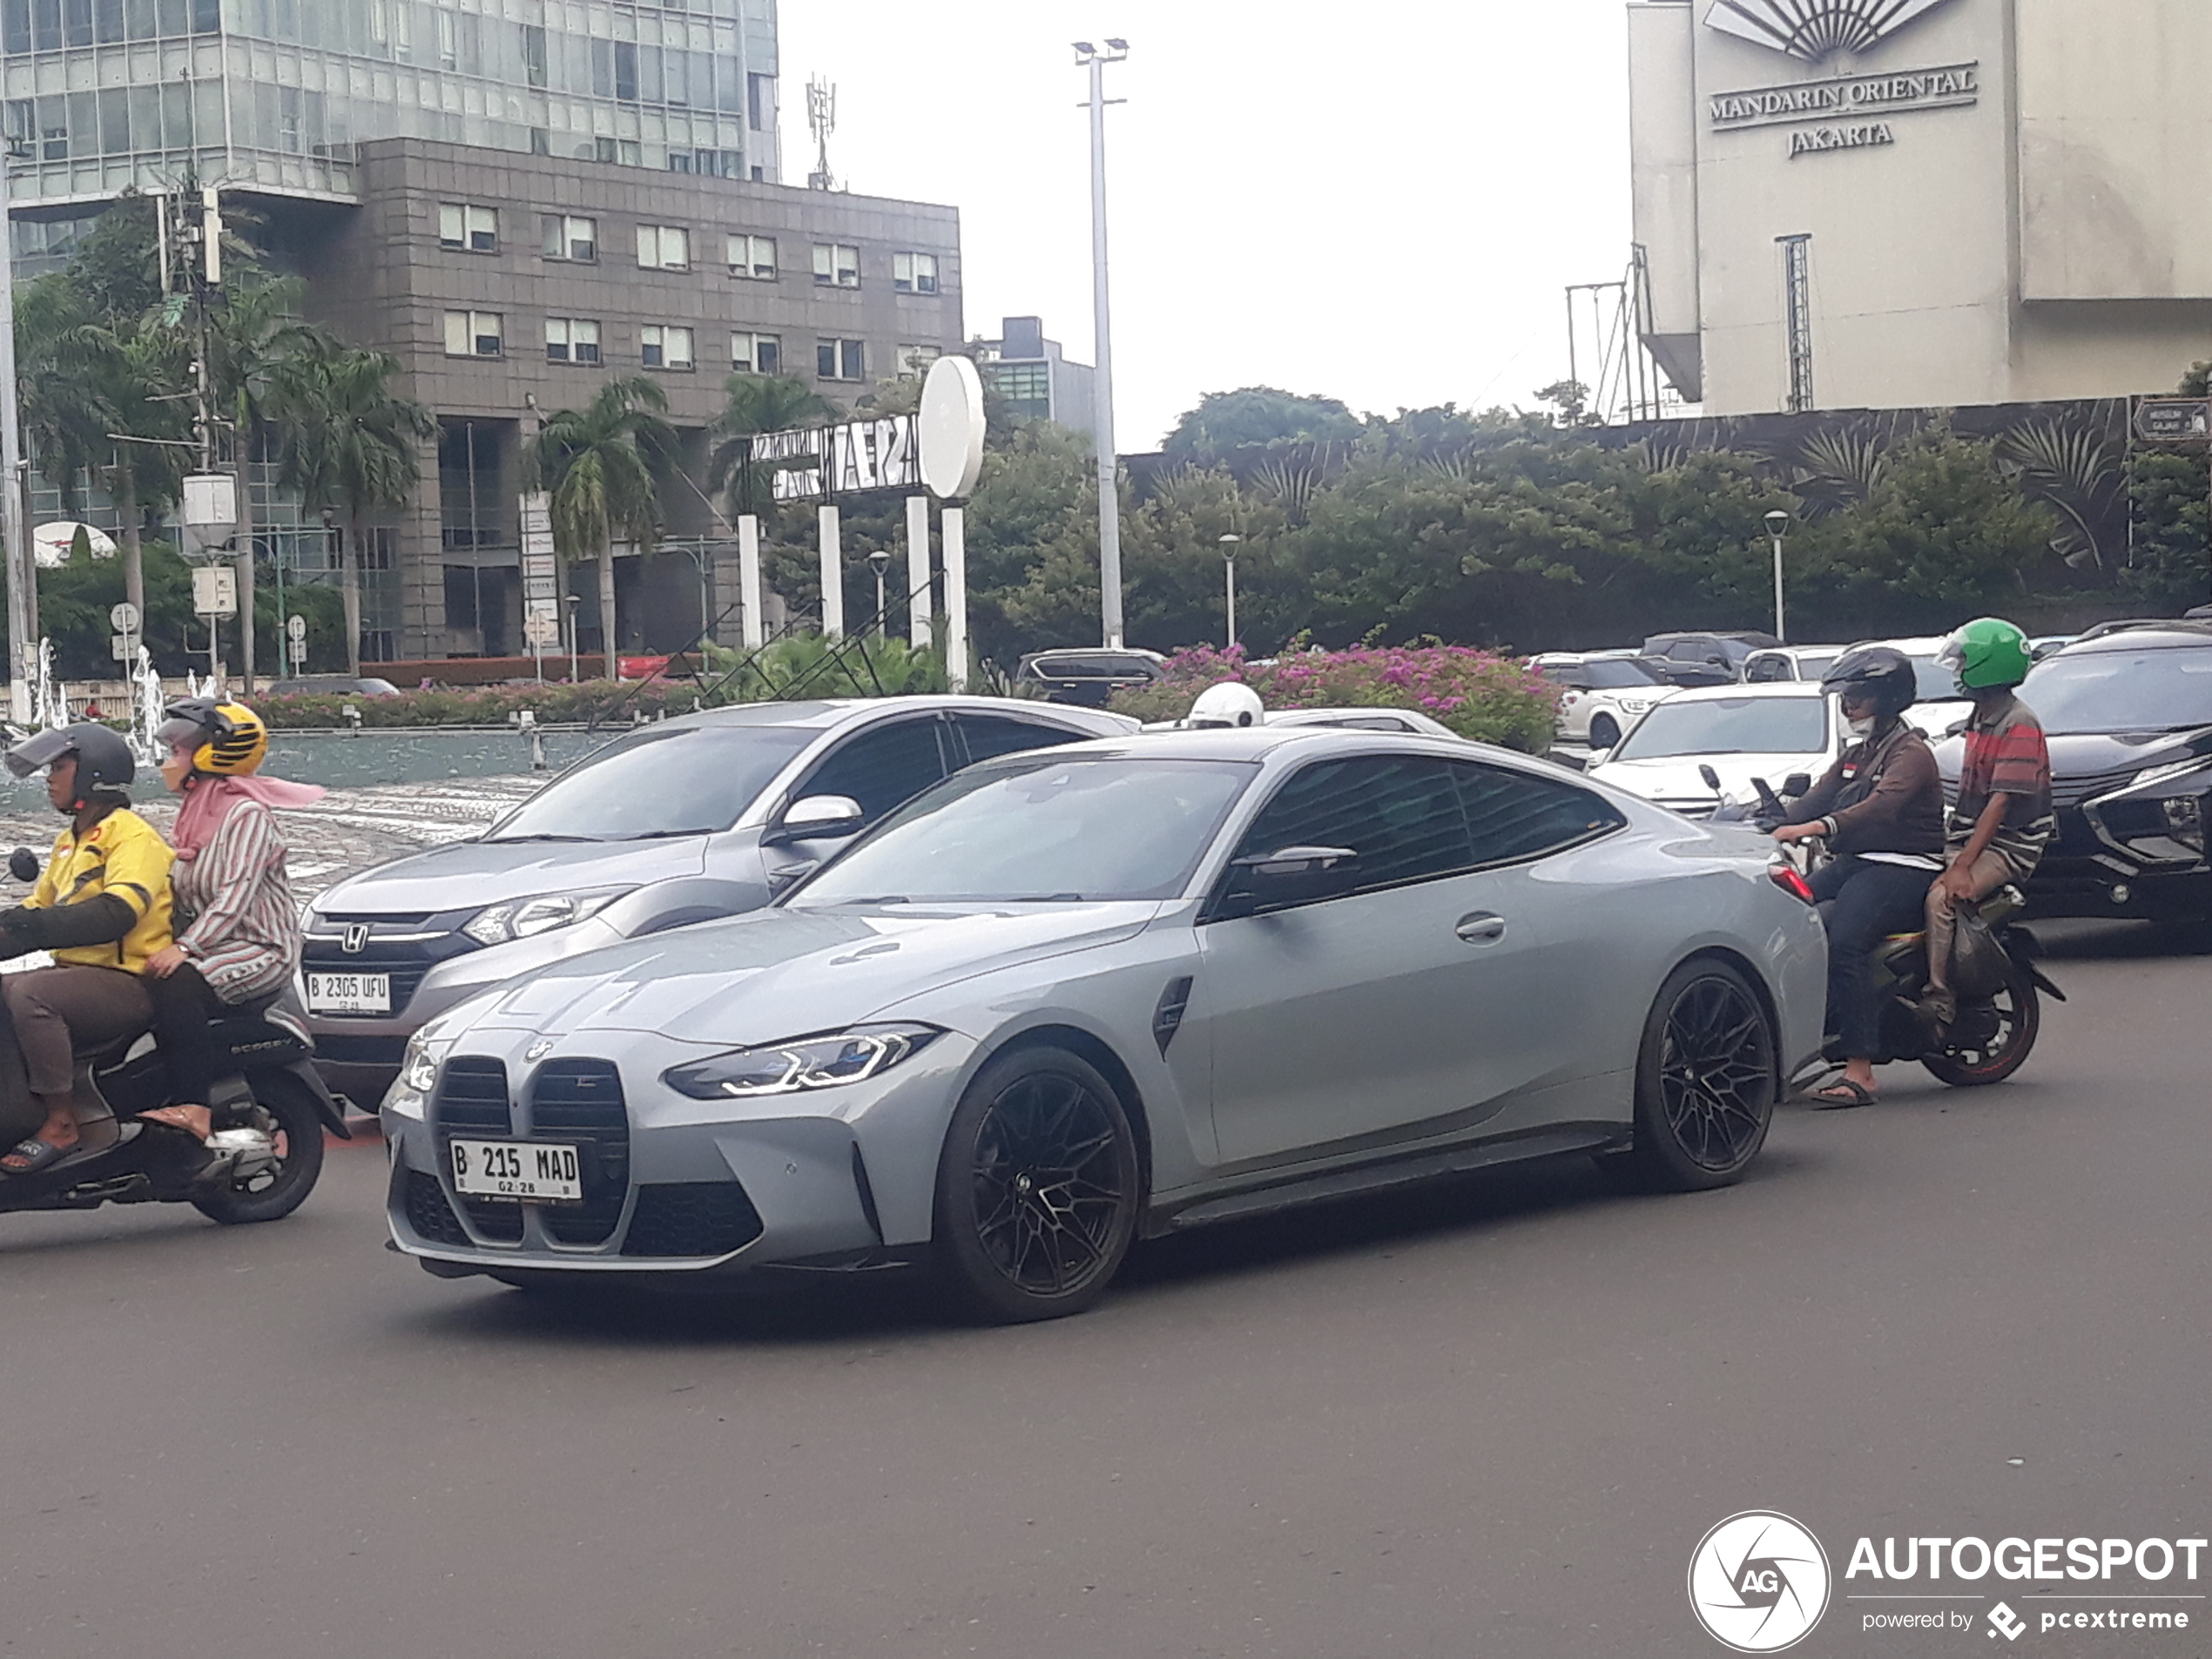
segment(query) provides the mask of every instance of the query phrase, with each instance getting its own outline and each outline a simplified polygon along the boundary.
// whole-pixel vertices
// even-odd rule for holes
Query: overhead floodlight
[[[1080,41],[1073,44],[1075,50],[1085,57],[1097,56],[1097,49],[1094,43]]]
[[[1109,38],[1106,44],[1112,51],[1126,55],[1130,50],[1128,42],[1124,39]]]

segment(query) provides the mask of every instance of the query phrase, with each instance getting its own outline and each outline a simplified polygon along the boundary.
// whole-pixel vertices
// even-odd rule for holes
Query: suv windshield
[[[809,728],[761,725],[726,726],[666,726],[617,742],[557,778],[502,822],[486,840],[494,843],[533,840],[613,841],[710,833],[726,830],[771,782],[819,733]]]
[[[1663,676],[1642,662],[1633,659],[1611,659],[1586,663],[1561,675],[1570,683],[1603,690],[1637,688],[1668,685]]]
[[[1231,806],[1255,776],[1255,765],[1232,762],[1035,756],[973,767],[910,803],[792,896],[793,908],[856,903],[1113,901],[1166,899],[1182,891]]]
[[[1657,705],[1611,754],[1615,761],[1739,753],[1814,754],[1827,748],[1829,699],[1808,696],[1743,696],[1688,701],[1677,698]]]
[[[2060,735],[2190,729],[2212,725],[2212,645],[2123,651],[2097,651],[2054,657],[2033,669],[2020,694],[2049,734]]]

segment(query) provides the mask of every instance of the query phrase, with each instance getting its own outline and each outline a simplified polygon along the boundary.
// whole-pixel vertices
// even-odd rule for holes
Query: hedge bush
[[[1241,651],[1203,647],[1179,652],[1167,660],[1165,678],[1154,686],[1116,697],[1114,709],[1148,721],[1181,719],[1200,691],[1233,680],[1250,685],[1269,708],[1359,706],[1417,710],[1468,738],[1530,753],[1541,753],[1554,738],[1559,688],[1512,658],[1470,648],[1430,645],[1295,652],[1260,663],[1248,660]]]

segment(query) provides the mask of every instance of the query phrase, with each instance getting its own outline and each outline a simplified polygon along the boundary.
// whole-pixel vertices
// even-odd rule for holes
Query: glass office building
[[[205,181],[249,192],[348,202],[357,199],[353,146],[376,138],[414,136],[491,149],[771,183],[779,181],[775,0],[0,0],[5,125],[16,157],[11,185],[17,206],[57,225],[18,237],[18,253],[35,257],[72,233],[57,207],[100,205],[125,189],[169,188],[192,170]]]

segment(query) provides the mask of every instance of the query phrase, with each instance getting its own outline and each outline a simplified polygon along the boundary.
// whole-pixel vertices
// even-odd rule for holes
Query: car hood
[[[546,894],[617,887],[635,887],[702,873],[709,837],[629,842],[456,842],[377,867],[332,886],[317,901],[317,913],[362,916],[396,914],[435,914]]]
[[[2047,739],[2054,780],[2101,778],[2195,759],[2212,762],[2212,727],[2182,731],[2053,735]],[[1939,766],[1946,780],[1956,781],[1963,755],[1964,738],[1952,738],[1936,746]]]
[[[1700,765],[1710,765],[1721,779],[1723,792],[1732,798],[1750,796],[1751,779],[1764,777],[1777,791],[1791,773],[1804,772],[1817,778],[1831,762],[1823,754],[1786,753],[1675,757],[1646,760],[1610,761],[1591,771],[1591,778],[1651,800],[1710,800],[1714,794],[1700,775]]]
[[[738,1046],[777,1041],[869,1018],[911,996],[982,974],[1043,961],[1127,939],[1143,929],[1162,908],[1156,901],[1123,903],[875,909],[772,909],[631,941],[539,968],[473,1008],[470,1027],[570,1035],[594,1031],[640,1031],[716,1046]]]

